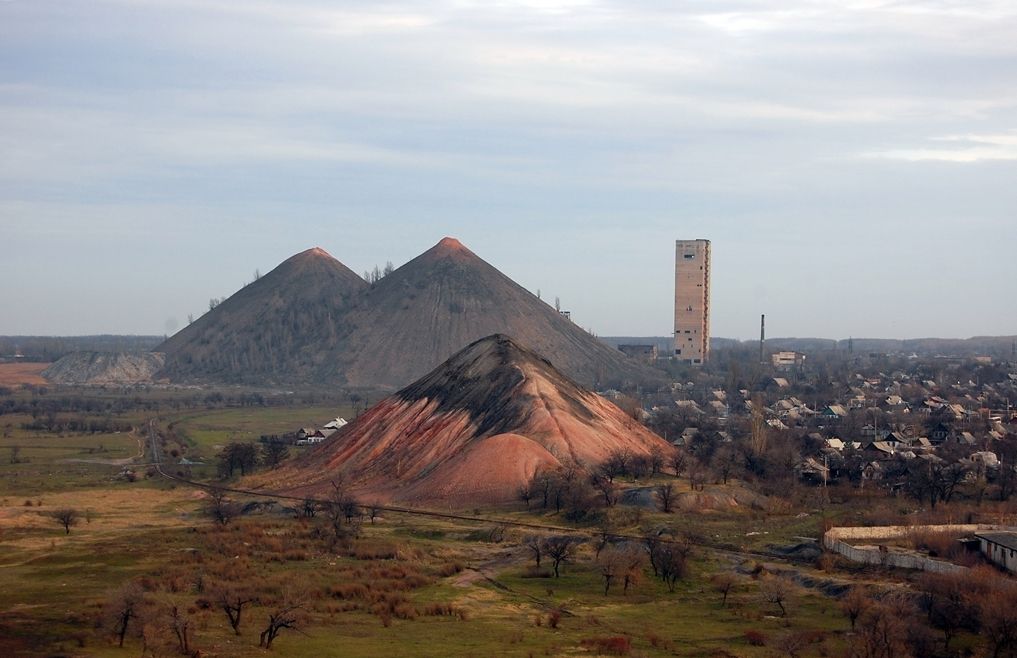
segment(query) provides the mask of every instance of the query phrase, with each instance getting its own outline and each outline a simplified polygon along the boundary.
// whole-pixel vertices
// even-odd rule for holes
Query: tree
[[[576,538],[564,535],[546,537],[542,542],[542,548],[544,555],[551,559],[553,564],[553,571],[555,578],[560,577],[560,566],[571,561],[573,559],[577,545],[581,541]]]
[[[393,272],[395,268],[391,261],[387,261],[382,272],[382,277],[387,276]]]
[[[675,478],[680,478],[688,467],[688,456],[686,452],[679,448],[675,448],[670,455],[670,465],[674,473]]]
[[[658,447],[655,446],[650,450],[649,461],[651,476],[655,476],[661,472],[665,465],[666,460],[664,452]]]
[[[592,486],[598,491],[606,507],[613,507],[617,502],[617,486],[609,479],[601,473],[594,473],[590,478]]]
[[[733,574],[725,572],[714,575],[711,581],[714,590],[722,595],[722,607],[726,607],[726,601],[730,593],[734,588],[737,583],[737,579]]]
[[[519,487],[517,491],[517,496],[526,506],[526,510],[529,511],[531,502],[533,498],[533,490],[529,484],[526,484]]]
[[[239,515],[240,511],[239,506],[234,502],[227,498],[224,491],[217,489],[213,489],[208,492],[208,498],[205,506],[206,514],[212,518],[215,522],[222,526],[228,525],[232,519]]]
[[[664,582],[670,592],[674,593],[678,581],[684,578],[687,572],[687,558],[691,547],[687,543],[663,542],[658,546],[657,559],[657,567],[660,577]]]
[[[665,513],[671,513],[673,509],[675,490],[673,483],[669,482],[659,485],[655,489],[655,495],[661,511]]]
[[[605,583],[604,595],[608,594],[611,586],[616,580],[621,579],[623,584],[623,592],[627,593],[630,586],[638,581],[642,574],[645,557],[639,546],[629,543],[607,547],[598,558],[601,573]]]
[[[525,536],[523,539],[523,546],[529,550],[535,561],[535,564],[538,569],[541,565],[541,560],[543,553],[543,544],[541,538],[537,535],[530,534]]]
[[[103,609],[105,619],[118,641],[118,646],[122,647],[132,621],[139,618],[144,596],[144,590],[136,583],[131,582],[122,586],[109,595]]]
[[[760,587],[760,594],[764,602],[775,605],[779,608],[781,617],[786,617],[790,599],[792,595],[792,586],[784,578],[773,576],[765,580]]]
[[[872,601],[861,586],[852,586],[840,601],[840,607],[842,611],[848,618],[850,622],[852,631],[855,630],[858,618],[872,605]]]
[[[161,616],[176,642],[177,650],[182,654],[186,656],[192,656],[191,643],[193,627],[193,621],[191,617],[184,612],[182,612],[178,606],[173,604],[165,604],[165,610]]]
[[[289,447],[286,441],[278,440],[269,440],[264,444],[263,451],[266,464],[273,467],[278,465],[289,457]]]
[[[764,408],[763,402],[761,396],[757,395],[753,397],[750,425],[750,448],[752,455],[758,458],[765,454],[768,444],[768,428],[765,421]]]
[[[223,585],[215,592],[215,603],[226,615],[230,625],[237,636],[241,634],[239,629],[241,622],[243,609],[248,605],[257,602],[257,598],[251,592],[228,585]]]
[[[346,487],[344,478],[341,474],[339,477],[331,481],[331,490],[326,502],[322,504],[322,510],[328,520],[331,532],[330,541],[330,549],[334,549],[338,543],[348,543],[350,539],[358,534],[359,529],[353,518],[358,518],[359,503],[349,492]]]
[[[9,446],[9,463],[13,465],[20,463],[20,454],[21,450],[20,446],[16,445]]]
[[[269,614],[268,622],[264,630],[260,633],[259,646],[267,650],[271,648],[272,643],[283,629],[296,629],[301,621],[299,616],[302,606],[295,604],[284,604]]]
[[[70,528],[77,525],[80,521],[80,515],[76,509],[70,508],[62,508],[56,510],[51,513],[52,518],[59,524],[63,526],[65,530],[65,534],[69,534]]]
[[[226,445],[218,455],[219,459],[218,471],[221,479],[233,477],[235,471],[240,470],[241,476],[246,475],[254,470],[258,461],[258,451],[256,446],[249,442],[231,442]]]
[[[980,629],[987,642],[993,658],[1010,657],[1017,655],[1017,591],[1011,582],[1004,581],[978,600],[977,609],[980,621]]]
[[[862,612],[858,619],[856,631],[850,646],[850,655],[854,658],[909,658],[913,655],[908,644],[908,635],[909,627],[915,620],[906,615],[902,616],[893,604],[885,601],[874,604]]]

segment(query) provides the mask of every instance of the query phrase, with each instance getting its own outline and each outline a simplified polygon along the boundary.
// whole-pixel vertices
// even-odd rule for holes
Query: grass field
[[[592,655],[591,645],[624,637],[632,656],[770,656],[783,637],[804,633],[812,644],[808,656],[840,648],[847,625],[832,600],[815,591],[796,590],[786,619],[759,598],[759,581],[742,575],[725,608],[708,583],[710,573],[746,570],[740,558],[700,550],[695,552],[690,573],[673,594],[647,572],[626,596],[617,590],[605,596],[592,545],[582,546],[574,564],[564,565],[562,578],[530,577],[530,560],[512,532],[499,543],[481,541],[475,524],[391,515],[365,527],[353,550],[369,557],[331,554],[307,538],[309,524],[277,514],[255,515],[218,530],[200,515],[201,494],[184,488],[158,490],[125,483],[115,488],[43,496],[41,508],[7,504],[0,511],[0,530],[5,552],[0,567],[9,595],[0,633],[17,655],[135,655],[141,645],[136,637],[122,650],[91,626],[108,591],[130,578],[149,579],[153,598],[178,602],[194,618],[194,645],[213,656],[258,655],[257,634],[272,606],[253,606],[243,636],[234,636],[220,611],[200,609],[196,578],[237,562],[251,566],[261,581],[284,584],[306,607],[303,632],[283,632],[273,652],[285,656],[483,656]],[[329,594],[349,584],[358,570],[369,571],[401,569],[426,575],[427,584],[402,593],[411,611],[388,619]],[[44,513],[68,503],[101,511],[66,534]],[[426,615],[429,604],[448,603],[462,616]],[[746,630],[760,633],[769,646],[752,646],[746,639]],[[452,563],[466,568],[445,576],[442,568]]]
[[[0,443],[0,457],[19,444],[19,463],[0,462],[0,573],[5,589],[0,608],[0,655],[135,656],[144,645],[134,630],[145,630],[149,655],[180,655],[163,612],[175,605],[188,622],[191,646],[210,656],[532,656],[619,655],[648,656],[785,656],[786,644],[803,656],[841,654],[848,626],[835,601],[820,590],[793,586],[787,618],[761,598],[761,583],[788,569],[815,582],[846,578],[799,565],[757,563],[758,557],[736,553],[818,536],[824,518],[834,515],[818,505],[786,509],[767,509],[764,502],[667,515],[645,508],[614,507],[609,514],[616,532],[637,533],[663,525],[736,549],[734,553],[701,547],[694,549],[688,574],[671,593],[647,568],[626,595],[617,586],[606,595],[592,540],[580,546],[574,563],[564,565],[561,579],[534,570],[518,530],[508,530],[501,542],[491,542],[493,525],[393,514],[363,524],[362,537],[332,552],[323,539],[322,518],[301,519],[279,507],[247,515],[222,528],[203,515],[204,492],[153,477],[131,482],[115,477],[140,450],[134,434],[55,434],[20,429],[23,418],[4,416],[9,432]],[[319,425],[351,410],[330,406],[185,410],[159,414],[161,427],[172,425],[188,456],[212,460],[218,445]],[[121,650],[106,627],[97,625],[111,592],[131,580],[144,585],[149,625],[131,630]],[[234,635],[222,612],[208,602],[208,582],[256,582],[261,600],[248,608],[241,636]],[[258,648],[258,634],[276,605],[289,598],[301,603],[300,631],[283,631],[271,652]],[[469,510],[479,515],[566,526],[561,516],[504,509]],[[696,495],[721,500],[752,495],[735,484],[708,486]],[[725,607],[709,579],[716,573],[734,574],[738,581]],[[67,533],[50,515],[64,506],[79,510],[82,520]],[[690,495],[687,480],[679,480],[678,491]]]

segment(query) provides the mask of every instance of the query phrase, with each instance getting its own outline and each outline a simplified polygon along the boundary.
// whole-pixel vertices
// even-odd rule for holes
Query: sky
[[[770,336],[961,337],[1017,333],[1017,257],[1017,4],[1011,0],[899,1],[724,0],[328,2],[249,0],[0,0],[0,309],[0,335],[171,334],[208,308],[208,298],[226,296],[296,252],[319,245],[358,273],[391,260],[398,267],[449,234],[544,300],[558,297],[577,323],[601,335],[668,335],[673,331],[674,240],[711,239],[713,335],[751,339],[764,312]]]

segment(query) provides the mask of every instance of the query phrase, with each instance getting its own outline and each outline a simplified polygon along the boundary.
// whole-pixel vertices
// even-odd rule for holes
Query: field
[[[691,492],[687,480],[664,475],[623,485],[643,489],[657,482],[673,482],[690,511],[666,515],[649,506],[617,505],[598,524],[572,525],[555,512],[526,512],[521,507],[465,510],[475,521],[381,511],[377,519],[346,520],[341,533],[321,509],[313,518],[304,514],[299,501],[234,496],[234,511],[247,510],[222,526],[206,514],[212,502],[203,489],[165,480],[148,467],[143,419],[156,417],[168,456],[203,462],[191,475],[212,477],[216,450],[228,441],[251,441],[354,413],[340,404],[190,409],[177,399],[141,400],[111,418],[132,423],[137,431],[81,432],[32,429],[32,414],[0,415],[5,434],[0,444],[0,564],[6,594],[0,606],[0,655],[171,656],[198,649],[205,656],[283,655],[288,656],[564,656],[568,655],[705,656],[841,655],[850,636],[836,596],[862,574],[764,555],[774,545],[787,547],[818,536],[823,524],[851,508],[828,509],[815,488],[798,491],[796,505],[767,500],[738,483],[706,485],[703,491]],[[597,553],[601,525],[618,535],[603,551],[643,555],[640,537],[668,528],[668,537],[693,539],[682,575],[668,588],[642,556],[627,590],[615,579],[605,594],[605,559]],[[546,554],[539,569],[524,542],[526,535],[557,536],[561,531],[521,529],[514,522],[573,528],[574,553],[555,578]],[[142,593],[138,620],[127,628],[122,649],[110,621],[113,606],[132,586]],[[270,650],[257,647],[269,616],[292,604],[297,629],[283,629]],[[226,590],[251,594],[237,635],[215,596]],[[66,529],[53,516],[61,509],[77,510],[77,522]],[[96,418],[108,416],[110,392],[103,392]],[[726,603],[714,582],[732,579]],[[778,605],[766,594],[776,587],[783,591]]]
[[[47,380],[40,375],[51,363],[0,363],[0,386],[15,386],[27,384],[34,385],[47,385]]]

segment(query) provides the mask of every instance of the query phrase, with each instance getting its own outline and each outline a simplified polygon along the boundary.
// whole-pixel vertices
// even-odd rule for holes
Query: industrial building
[[[702,364],[708,360],[710,347],[710,268],[711,245],[709,240],[676,240],[675,293],[674,358],[693,364]]]

